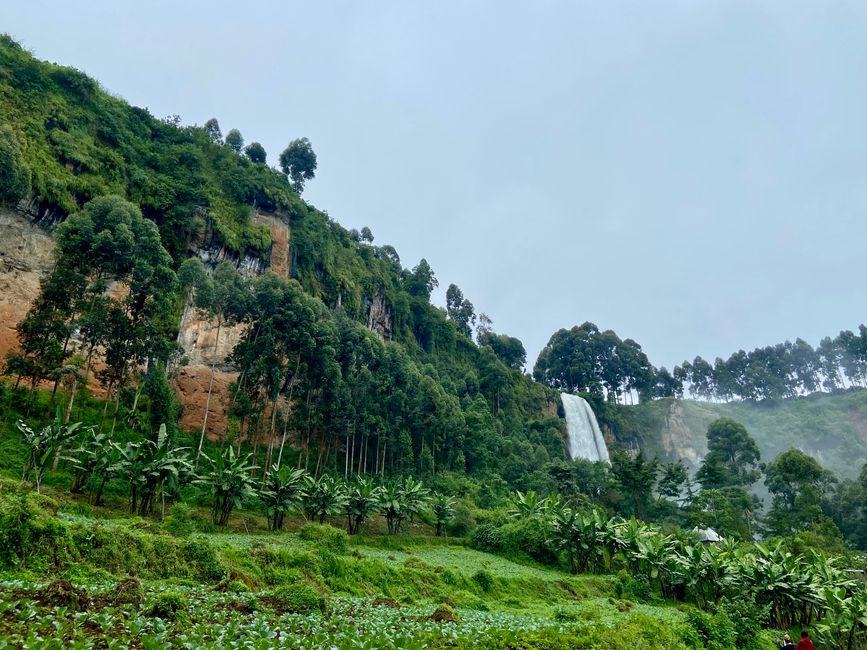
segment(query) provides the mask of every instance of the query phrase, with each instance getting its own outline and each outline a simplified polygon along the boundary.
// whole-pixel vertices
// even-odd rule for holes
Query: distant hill
[[[856,478],[867,459],[867,390],[854,390],[845,393],[831,394],[818,393],[809,396],[778,401],[715,403],[667,398],[618,409],[622,433],[618,436],[632,444],[639,444],[651,455],[655,453],[667,460],[681,458],[695,468],[706,451],[706,432],[708,424],[717,417],[728,416],[744,424],[760,446],[764,463],[770,461],[780,452],[794,446],[817,458],[821,464],[843,478]]]

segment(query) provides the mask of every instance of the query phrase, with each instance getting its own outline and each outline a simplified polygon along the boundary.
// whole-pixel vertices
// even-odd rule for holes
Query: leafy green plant
[[[346,501],[344,505],[344,511],[347,517],[348,530],[350,535],[359,533],[363,524],[379,507],[379,501],[382,488],[374,483],[373,479],[358,477],[347,486]]]
[[[210,487],[213,499],[212,508],[212,516],[214,524],[222,526],[226,525],[233,509],[241,504],[243,500],[255,495],[253,472],[256,468],[250,463],[251,454],[244,457],[236,456],[233,446],[228,445],[226,451],[212,459],[208,455],[203,455],[211,466],[210,470],[200,482]]]
[[[444,494],[436,493],[433,497],[431,505],[431,511],[434,517],[436,529],[436,535],[441,537],[446,526],[454,516],[456,500],[455,498]]]
[[[44,474],[50,465],[54,456],[65,443],[74,438],[76,430],[81,426],[80,422],[68,424],[63,423],[59,408],[53,422],[36,431],[22,421],[17,422],[17,427],[22,434],[28,449],[27,459],[23,472],[23,480],[32,480],[38,494]]]
[[[182,482],[191,476],[192,465],[187,456],[187,448],[173,446],[172,442],[167,433],[165,425],[160,425],[156,440],[147,439],[136,442],[127,443],[120,453],[119,469],[130,485],[130,512],[146,516],[150,514],[157,499],[162,499],[161,515],[164,515],[166,494],[170,496],[177,492]]]
[[[306,489],[309,484],[306,471],[299,469],[293,469],[286,465],[278,468],[275,464],[268,475],[264,488],[260,490],[259,496],[266,508],[271,530],[282,530],[285,515],[297,506],[304,502],[307,495]]]
[[[328,475],[323,475],[316,479],[308,476],[306,480],[305,495],[303,502],[304,513],[308,518],[313,519],[322,524],[327,516],[341,513],[349,498],[342,483]]]

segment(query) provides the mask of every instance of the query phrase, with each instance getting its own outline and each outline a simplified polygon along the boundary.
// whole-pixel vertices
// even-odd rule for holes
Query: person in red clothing
[[[801,635],[801,639],[797,645],[796,650],[814,650],[814,646],[812,641],[809,636],[809,632],[807,630],[803,630]]]

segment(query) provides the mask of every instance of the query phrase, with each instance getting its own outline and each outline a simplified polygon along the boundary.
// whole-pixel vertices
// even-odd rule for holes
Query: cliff
[[[867,390],[861,389],[838,394],[819,394],[780,401],[715,403],[686,400],[662,399],[630,407],[620,407],[627,429],[639,437],[642,445],[648,452],[667,460],[682,458],[692,469],[697,467],[706,451],[706,430],[711,421],[723,415],[743,423],[761,448],[763,462],[769,462],[779,453],[793,447],[813,456],[824,466],[833,471],[840,477],[856,478],[867,459]]]

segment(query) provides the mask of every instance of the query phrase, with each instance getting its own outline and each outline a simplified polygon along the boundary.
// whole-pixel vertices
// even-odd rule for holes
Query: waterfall
[[[593,411],[589,404],[579,396],[561,392],[561,399],[567,423],[569,448],[569,455],[571,459],[583,458],[593,461],[609,462],[609,456],[607,446]]]

